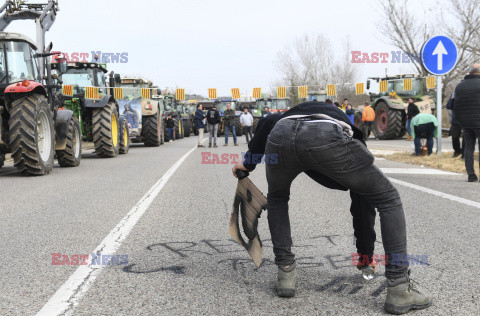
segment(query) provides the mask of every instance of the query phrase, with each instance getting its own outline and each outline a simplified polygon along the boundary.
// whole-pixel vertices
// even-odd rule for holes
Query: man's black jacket
[[[407,118],[410,120],[414,118],[414,117],[420,113],[418,106],[414,103],[409,103],[407,109]]]
[[[323,102],[312,101],[300,104],[292,108],[283,114],[272,114],[260,120],[256,129],[253,137],[249,144],[249,151],[245,154],[244,165],[248,170],[254,170],[264,154],[268,136],[275,125],[280,119],[294,115],[300,115],[323,114],[339,121],[343,121],[351,126],[354,133],[354,138],[365,144],[363,138],[363,133],[353,125],[347,115],[343,111],[331,104]]]
[[[455,90],[454,107],[453,109],[456,119],[463,128],[480,128],[480,74],[472,74],[466,76],[462,82],[458,84]]]
[[[210,125],[214,125],[220,123],[220,116],[218,111],[213,109],[209,109],[207,113],[207,121]]]
[[[236,124],[234,122],[235,118],[235,111],[232,109],[228,109],[224,111],[224,122],[225,126],[232,126]]]
[[[167,129],[168,128],[174,128],[175,126],[174,120],[171,117],[170,119],[168,118],[166,119],[165,120]]]

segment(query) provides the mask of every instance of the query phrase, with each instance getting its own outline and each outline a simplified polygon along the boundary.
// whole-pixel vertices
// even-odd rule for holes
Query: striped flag
[[[427,89],[434,89],[436,85],[435,78],[435,76],[430,76],[426,78],[426,85]]]
[[[261,88],[253,88],[253,92],[252,97],[256,99],[260,99],[261,97]]]
[[[232,99],[240,99],[241,97],[240,93],[240,89],[238,88],[233,88],[231,89]]]
[[[124,98],[123,89],[124,88],[114,88],[114,98],[118,100],[120,100]]]
[[[379,92],[382,93],[387,92],[388,90],[388,81],[384,80],[385,81],[380,81],[379,86]]]
[[[73,85],[63,85],[62,88],[62,94],[66,96],[73,96]]]
[[[217,97],[217,89],[215,88],[209,88],[208,91],[208,95],[209,99],[216,99]]]
[[[176,89],[176,99],[181,101],[185,100],[185,89]]]
[[[88,99],[98,99],[99,97],[99,88],[95,87],[86,87],[85,90],[85,98]]]
[[[307,98],[308,96],[308,86],[299,86],[298,89],[298,97],[301,98]]]
[[[147,88],[142,88],[141,90],[141,94],[142,98],[149,99],[151,98],[151,89]]]
[[[336,85],[334,84],[328,84],[327,87],[327,96],[336,96]]]
[[[283,99],[286,98],[286,87],[278,87],[277,90],[277,98]]]
[[[360,95],[365,93],[365,84],[363,83],[356,83],[356,95]]]
[[[403,90],[406,91],[412,90],[412,79],[404,79],[403,82]]]

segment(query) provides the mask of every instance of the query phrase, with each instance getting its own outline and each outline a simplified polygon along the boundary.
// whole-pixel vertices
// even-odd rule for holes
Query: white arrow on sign
[[[448,53],[443,44],[440,40],[432,54],[433,55],[437,55],[438,65],[438,70],[443,70],[443,55],[448,55]]]

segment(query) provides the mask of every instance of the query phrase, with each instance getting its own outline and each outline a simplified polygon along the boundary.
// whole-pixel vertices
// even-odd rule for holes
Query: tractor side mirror
[[[366,89],[369,90],[370,90],[371,81],[369,80],[367,80]]]
[[[58,67],[60,74],[66,73],[67,71],[67,59],[65,58],[59,58],[58,61]]]
[[[115,83],[117,84],[121,84],[121,78],[120,74],[116,74],[114,75]]]

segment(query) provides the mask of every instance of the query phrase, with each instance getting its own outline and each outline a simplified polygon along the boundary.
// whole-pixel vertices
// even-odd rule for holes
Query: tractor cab
[[[68,63],[66,72],[60,75],[63,85],[73,85],[73,93],[74,97],[84,97],[86,87],[100,87],[100,93],[105,95],[107,93],[106,89],[107,85],[105,77],[107,70],[104,65],[96,63],[89,63],[78,62],[74,63]],[[52,69],[58,69],[58,64],[52,64]]]
[[[307,100],[309,101],[313,101],[315,100],[319,102],[325,102],[328,98],[327,94],[326,92],[322,90],[323,91],[316,91],[309,93],[308,92],[308,96]]]
[[[275,112],[285,112],[290,108],[291,104],[291,102],[289,98],[284,98],[286,99],[272,99],[272,110]]]
[[[122,78],[116,82],[116,87],[123,88],[124,92],[124,100],[134,100],[141,99],[142,97],[141,89],[145,89],[152,88],[152,82],[143,79],[137,78]]]
[[[222,117],[223,115],[223,114],[227,109],[228,104],[232,105],[231,106],[231,109],[235,111],[237,116],[241,114],[236,113],[241,111],[236,111],[236,107],[237,101],[224,100],[220,100],[220,101],[216,103],[216,107]]]
[[[42,79],[39,70],[39,66],[35,51],[37,48],[33,41],[21,34],[0,32],[0,79],[1,93],[3,94],[6,87],[11,84],[27,81],[34,81],[42,84]]]

